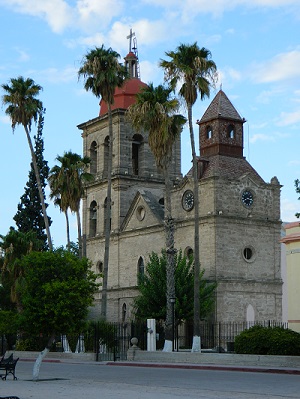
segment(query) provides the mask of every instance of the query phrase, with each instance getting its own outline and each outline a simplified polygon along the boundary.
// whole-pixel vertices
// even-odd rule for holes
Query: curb
[[[183,369],[204,370],[228,371],[245,372],[265,373],[280,374],[285,374],[300,375],[300,369],[291,369],[269,368],[250,367],[240,366],[234,366],[212,365],[207,365],[185,364],[166,364],[158,363],[160,364],[150,363],[137,363],[115,362],[107,362],[106,364],[110,366],[121,366],[138,367],[161,368]]]

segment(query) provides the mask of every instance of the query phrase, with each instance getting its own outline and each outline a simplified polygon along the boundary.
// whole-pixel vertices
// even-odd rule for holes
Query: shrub
[[[300,334],[294,331],[280,327],[265,327],[258,325],[256,325],[244,331],[240,335],[235,338],[235,352],[241,354],[275,355],[300,356]]]

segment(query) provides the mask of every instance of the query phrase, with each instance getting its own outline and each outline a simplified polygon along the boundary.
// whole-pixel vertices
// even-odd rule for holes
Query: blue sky
[[[158,66],[158,61],[165,56],[165,51],[173,50],[181,43],[190,44],[197,41],[199,45],[210,50],[219,70],[219,81],[209,100],[198,101],[193,109],[194,120],[200,119],[213,97],[221,86],[238,111],[247,121],[244,126],[245,140],[244,155],[266,182],[276,175],[282,185],[281,206],[282,221],[294,221],[296,212],[300,210],[300,205],[294,187],[294,180],[300,177],[299,137],[300,117],[300,0],[184,0],[80,0],[76,1],[50,0],[0,0],[0,84],[7,83],[10,78],[19,76],[30,77],[44,88],[40,97],[46,109],[44,132],[45,150],[44,155],[51,168],[55,163],[55,156],[69,150],[82,154],[82,141],[77,125],[97,116],[99,111],[98,99],[83,90],[83,82],[77,80],[77,72],[87,51],[96,46],[110,46],[124,57],[128,51],[128,42],[126,38],[131,27],[136,34],[142,81],[156,84],[163,83],[163,72]],[[17,206],[28,178],[30,155],[23,128],[17,128],[14,135],[3,108],[0,108],[1,171],[0,176],[1,194],[0,205],[0,234],[6,234],[13,221]],[[53,221],[51,231],[55,246],[65,245],[65,220],[57,208],[49,206],[49,214]],[[186,129],[182,135],[182,172],[186,173],[191,165],[191,157],[189,136]],[[76,240],[75,217],[72,221],[72,239]]]

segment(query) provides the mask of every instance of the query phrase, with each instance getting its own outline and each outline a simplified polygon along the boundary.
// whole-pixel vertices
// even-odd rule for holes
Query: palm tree
[[[194,325],[193,344],[192,351],[197,352],[201,350],[200,333],[200,303],[198,294],[199,290],[200,258],[199,241],[199,200],[198,183],[197,160],[192,119],[192,108],[198,97],[199,91],[201,100],[210,95],[210,88],[216,81],[216,64],[211,59],[211,54],[209,50],[205,48],[199,48],[196,41],[193,45],[180,44],[175,51],[166,52],[166,56],[171,60],[161,60],[159,65],[165,69],[165,80],[169,82],[175,91],[177,84],[182,84],[179,90],[179,94],[184,100],[187,107],[190,136],[192,154],[195,210],[194,249],[194,270],[195,274],[194,283]]]
[[[49,177],[48,179],[51,191],[50,198],[54,198],[54,201],[59,205],[61,210],[65,213],[67,225],[67,236],[68,248],[70,248],[69,229],[69,222],[67,213],[69,209],[76,214],[77,218],[78,239],[79,249],[79,256],[82,257],[82,242],[80,210],[80,205],[81,199],[84,193],[84,185],[85,183],[93,180],[94,176],[86,171],[90,163],[90,159],[87,157],[82,157],[75,153],[68,151],[63,154],[63,156],[57,156],[56,159],[61,165],[55,165],[50,171]]]
[[[165,326],[165,340],[164,351],[172,351],[172,346],[173,332],[172,328],[173,308],[171,301],[175,296],[174,263],[174,256],[176,252],[174,245],[174,222],[171,211],[171,182],[169,176],[169,167],[172,154],[172,148],[182,130],[183,126],[186,122],[186,118],[177,113],[180,104],[176,98],[170,98],[172,88],[166,88],[162,85],[155,87],[150,83],[147,87],[143,88],[136,96],[136,103],[130,106],[127,112],[127,116],[131,123],[134,129],[147,131],[149,134],[148,141],[155,158],[157,166],[163,170],[165,181],[165,220],[166,242],[167,266],[166,270],[167,284],[167,306]]]
[[[84,78],[84,87],[87,91],[91,91],[96,97],[100,98],[107,103],[108,109],[109,135],[108,149],[107,182],[107,190],[105,214],[105,245],[104,254],[103,277],[101,308],[101,317],[106,320],[107,308],[107,296],[108,274],[109,256],[110,234],[111,204],[111,188],[112,182],[111,178],[113,149],[113,131],[111,106],[114,102],[114,93],[116,88],[122,86],[128,75],[126,68],[118,62],[120,55],[111,48],[105,49],[104,44],[99,48],[97,47],[86,54],[81,67],[78,72],[78,76]]]
[[[65,188],[65,183],[63,179],[64,177],[63,173],[61,173],[61,167],[55,165],[51,170],[48,179],[49,184],[50,188],[50,199],[53,200],[55,206],[59,207],[61,212],[65,213],[66,223],[67,245],[68,250],[70,248],[70,238],[69,219],[68,212],[69,206],[69,202],[67,196],[67,191]]]
[[[31,78],[24,79],[21,75],[19,78],[10,78],[10,84],[2,84],[1,87],[7,93],[3,95],[2,100],[3,105],[7,105],[5,112],[11,119],[13,133],[17,125],[22,125],[25,131],[29,146],[40,198],[49,248],[51,250],[53,249],[48,218],[46,211],[45,201],[40,179],[40,175],[35,154],[30,135],[31,129],[32,121],[37,122],[38,116],[43,110],[42,102],[36,98],[42,89],[42,87],[34,82]]]

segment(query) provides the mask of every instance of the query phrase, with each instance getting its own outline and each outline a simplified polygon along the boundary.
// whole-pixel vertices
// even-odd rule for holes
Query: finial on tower
[[[125,58],[125,64],[127,69],[129,73],[129,77],[132,78],[136,78],[140,79],[140,75],[138,57],[137,41],[134,33],[130,27],[130,33],[127,37],[128,40],[129,38],[129,52],[127,56]]]
[[[127,37],[128,40],[129,38],[129,52],[133,51],[132,50],[132,38],[135,37],[135,33],[131,31],[133,30],[130,28],[130,33]]]

